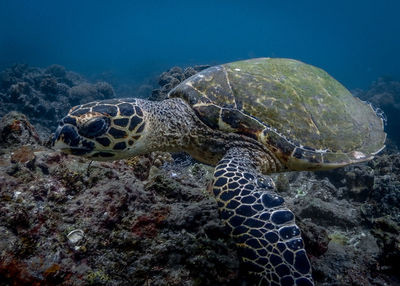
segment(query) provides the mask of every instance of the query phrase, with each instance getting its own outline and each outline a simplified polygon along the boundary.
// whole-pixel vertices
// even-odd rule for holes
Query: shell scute
[[[208,105],[202,104],[197,105],[193,106],[193,108],[198,116],[199,116],[204,123],[214,129],[218,129],[219,125],[219,120],[221,109],[220,107],[213,104],[206,104]]]

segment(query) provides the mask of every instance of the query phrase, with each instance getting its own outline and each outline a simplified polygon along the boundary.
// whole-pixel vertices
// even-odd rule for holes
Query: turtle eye
[[[107,130],[110,125],[110,119],[106,117],[96,117],[86,122],[79,127],[78,132],[81,135],[87,138],[94,138],[103,135]]]

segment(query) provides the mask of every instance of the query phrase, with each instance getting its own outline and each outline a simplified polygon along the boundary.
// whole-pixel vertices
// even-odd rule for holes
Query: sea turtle
[[[112,160],[126,158],[155,151],[185,151],[199,161],[216,166],[212,191],[217,201],[221,216],[238,247],[239,254],[250,273],[254,274],[260,285],[313,285],[310,263],[305,251],[299,228],[295,224],[294,215],[286,206],[283,198],[276,193],[274,183],[267,174],[295,170],[315,170],[330,169],[369,160],[384,147],[386,135],[383,130],[383,122],[370,105],[351,95],[349,91],[323,70],[296,60],[277,58],[257,58],[214,66],[204,70],[187,79],[169,92],[168,99],[158,102],[132,98],[104,100],[76,106],[61,121],[54,136],[55,147],[67,153],[83,156],[95,160]]]

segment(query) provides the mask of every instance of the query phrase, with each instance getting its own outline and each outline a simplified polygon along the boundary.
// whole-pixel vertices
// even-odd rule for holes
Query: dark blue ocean
[[[140,83],[175,65],[186,66],[197,64],[215,64],[255,57],[286,57],[298,59],[323,68],[349,88],[366,88],[381,75],[400,79],[400,22],[399,18],[400,2],[395,0],[333,1],[260,1],[251,0],[243,1],[151,1],[108,1],[0,0],[0,69],[17,62],[42,67],[54,64],[60,64],[71,70],[87,75],[110,73],[120,78]]]

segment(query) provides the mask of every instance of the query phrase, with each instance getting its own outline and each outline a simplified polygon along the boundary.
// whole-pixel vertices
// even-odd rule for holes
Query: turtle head
[[[60,149],[64,153],[86,157],[94,160],[103,161],[121,159],[126,158],[140,154],[140,148],[141,144],[137,144],[145,127],[142,109],[137,106],[135,99],[116,99],[89,103],[73,107],[65,117],[61,120],[53,138],[53,144],[56,149]]]

